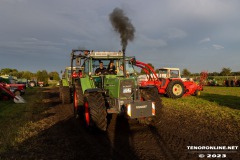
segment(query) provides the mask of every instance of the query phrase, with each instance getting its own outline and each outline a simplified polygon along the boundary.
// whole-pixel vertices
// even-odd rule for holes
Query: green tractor
[[[72,85],[72,77],[71,70],[75,71],[73,70],[77,69],[75,67],[71,68],[72,67],[66,67],[62,75],[62,78],[59,85],[60,100],[62,101],[62,104],[70,104],[72,101],[73,100],[72,95],[72,90],[73,92]]]
[[[82,117],[87,128],[96,128],[105,131],[109,122],[107,117],[111,117],[112,114],[116,114],[124,116],[131,119],[138,119],[140,123],[148,124],[151,125],[154,120],[156,114],[156,110],[162,106],[161,100],[158,95],[158,90],[153,86],[145,86],[140,88],[137,81],[137,75],[133,67],[132,57],[125,57],[123,52],[100,52],[85,50],[73,50],[71,54],[71,67],[72,83],[73,99],[74,117]],[[76,66],[72,67],[75,61]],[[102,65],[100,70],[98,65]],[[123,71],[120,70],[122,66]]]

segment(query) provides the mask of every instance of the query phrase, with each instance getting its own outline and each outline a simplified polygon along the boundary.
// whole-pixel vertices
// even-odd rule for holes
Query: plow
[[[12,98],[15,103],[26,103],[26,102],[20,95],[16,95],[12,92],[2,83],[0,83],[0,93],[5,93],[6,96]],[[2,96],[1,94],[0,96]]]

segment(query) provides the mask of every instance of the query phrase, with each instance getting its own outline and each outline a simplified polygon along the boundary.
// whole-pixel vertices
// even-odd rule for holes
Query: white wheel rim
[[[183,90],[181,85],[179,84],[175,84],[173,87],[172,92],[173,90],[173,94],[178,96],[179,94],[180,96]]]

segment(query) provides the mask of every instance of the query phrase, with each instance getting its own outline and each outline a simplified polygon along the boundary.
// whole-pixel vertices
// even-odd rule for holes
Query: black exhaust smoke
[[[134,39],[135,28],[134,27],[131,23],[129,19],[125,14],[123,10],[119,8],[115,8],[111,14],[110,13],[109,18],[114,29],[114,30],[120,34],[122,49],[123,52],[125,52],[128,42],[129,41],[133,41]]]
[[[123,65],[124,65],[123,69],[124,77],[126,77],[126,72],[125,57],[125,53],[128,42],[129,41],[133,41],[134,39],[135,28],[134,27],[131,23],[128,17],[126,17],[123,10],[119,8],[115,8],[111,14],[110,13],[109,18],[114,29],[114,30],[120,34],[122,48],[124,60],[123,61]]]

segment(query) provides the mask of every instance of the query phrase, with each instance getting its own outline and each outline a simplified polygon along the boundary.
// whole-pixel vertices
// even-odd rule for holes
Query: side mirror
[[[135,57],[131,59],[132,64],[135,65],[136,65],[136,61]]]

